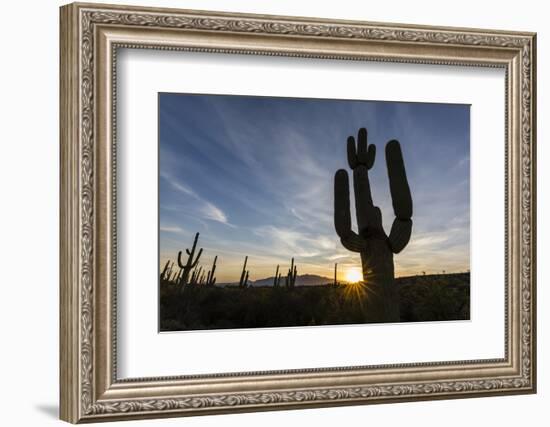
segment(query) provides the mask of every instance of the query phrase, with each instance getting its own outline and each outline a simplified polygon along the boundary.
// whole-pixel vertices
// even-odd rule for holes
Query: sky
[[[413,232],[408,246],[394,258],[396,276],[469,271],[470,179],[470,109],[469,105],[213,95],[159,93],[159,265],[177,259],[177,252],[191,247],[196,232],[200,233],[198,246],[204,249],[200,262],[208,269],[214,257],[218,256],[216,275],[218,283],[238,281],[245,255],[249,257],[250,280],[273,277],[277,263],[286,272],[293,256],[298,267],[298,274],[316,274],[332,278],[335,261],[339,266],[339,280],[345,280],[346,274],[360,268],[360,254],[345,250],[334,230],[333,211],[333,181],[335,172],[342,167],[351,172],[347,163],[346,140],[364,126],[368,131],[368,142],[377,145],[376,161],[369,173],[374,204],[382,210],[384,228],[388,234],[394,218],[384,155],[384,145],[393,138],[400,141],[413,201]],[[351,191],[351,217],[356,231],[354,200]]]

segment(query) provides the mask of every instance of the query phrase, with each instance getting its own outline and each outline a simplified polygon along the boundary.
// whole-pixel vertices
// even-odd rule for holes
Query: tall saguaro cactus
[[[202,247],[195,258],[195,252],[199,236],[199,233],[197,232],[194,239],[193,245],[191,250],[185,249],[188,256],[186,263],[183,263],[182,258],[182,251],[179,251],[178,256],[178,264],[181,269],[183,269],[180,280],[180,289],[183,289],[188,282],[190,272],[197,266],[199,260],[203,250]]]
[[[412,216],[413,206],[400,145],[397,140],[390,140],[385,147],[386,162],[393,208],[395,216],[389,236],[384,231],[380,209],[373,204],[368,173],[375,163],[376,146],[367,143],[367,129],[361,128],[358,133],[357,144],[354,137],[350,136],[347,141],[347,151],[348,163],[353,172],[353,182],[358,233],[352,230],[351,223],[348,172],[342,168],[336,172],[334,182],[334,218],[335,228],[343,246],[350,251],[361,253],[363,279],[366,283],[368,319],[377,322],[399,321],[399,300],[394,281],[394,272],[393,255],[402,251],[409,241],[412,230]]]

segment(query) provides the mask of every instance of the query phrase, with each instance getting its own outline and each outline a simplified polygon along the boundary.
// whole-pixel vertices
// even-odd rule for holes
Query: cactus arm
[[[392,252],[396,254],[400,252],[405,248],[409,241],[412,233],[412,219],[405,220],[401,220],[395,217],[388,240]]]
[[[355,169],[356,168],[358,164],[358,160],[356,151],[355,142],[354,138],[351,135],[347,140],[347,155],[348,163],[351,169]]]
[[[192,262],[191,267],[192,268],[196,266],[197,265],[201,255],[203,251],[203,249],[201,248],[198,253],[196,258],[194,262]]]
[[[411,194],[406,174],[402,153],[399,142],[395,140],[390,140],[386,146],[386,160],[393,208],[396,217],[402,220],[407,220],[412,217],[413,209]]]
[[[364,161],[367,168],[367,169],[371,169],[373,167],[375,159],[376,153],[376,147],[374,144],[370,144],[367,151],[365,160]]]
[[[182,251],[180,251],[178,252],[178,256],[177,258],[178,264],[180,268],[184,268],[185,266],[185,265],[182,261]]]
[[[348,174],[346,170],[341,169],[336,172],[334,182],[334,221],[336,231],[344,247],[349,250],[355,252],[360,252],[366,249],[366,241],[351,229],[351,223],[350,207],[349,192],[349,185]]]
[[[390,190],[395,217],[388,240],[392,252],[397,254],[405,248],[410,239],[412,231],[412,221],[411,219],[413,211],[412,198],[407,178],[401,149],[398,141],[392,139],[386,146],[386,158],[387,168],[390,185]]]
[[[373,145],[368,145],[367,138],[367,132],[366,128],[362,128],[358,131],[357,144],[357,158],[358,164],[365,165],[367,169],[371,169],[374,163],[375,157],[376,147]],[[349,141],[350,137],[348,140],[349,145]]]
[[[336,172],[334,180],[334,217],[335,229],[339,237],[342,238],[346,236],[351,232],[353,232],[351,228],[350,202],[349,197],[349,185],[348,174],[346,170],[341,169]]]

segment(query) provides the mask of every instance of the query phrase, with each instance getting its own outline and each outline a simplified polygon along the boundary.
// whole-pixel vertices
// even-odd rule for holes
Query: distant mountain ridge
[[[398,285],[405,284],[430,282],[434,280],[438,280],[444,278],[460,278],[462,279],[467,277],[469,283],[469,272],[459,272],[455,273],[435,273],[424,275],[400,276],[395,279]],[[334,279],[327,277],[311,274],[305,274],[303,275],[298,275],[296,279],[296,286],[320,286],[334,283]],[[249,280],[248,286],[255,287],[269,287],[273,286],[274,276],[265,278],[256,280],[256,281]],[[217,283],[216,286],[238,286],[238,282],[227,282],[225,283]],[[281,288],[285,286],[285,280],[286,276],[282,276],[280,283]],[[344,280],[338,280],[339,285],[349,283]]]
[[[315,286],[328,284],[333,282],[333,279],[317,275],[311,274],[306,274],[302,275],[297,275],[295,286]],[[256,287],[265,286],[273,286],[274,276],[266,278],[261,279],[251,282],[251,285]],[[281,277],[280,285],[284,287],[286,275]]]
[[[302,275],[297,275],[296,280],[295,286],[314,286],[325,285],[333,282],[332,278],[311,274],[306,274]],[[274,276],[273,276],[253,281],[249,281],[249,286],[256,287],[260,287],[273,286]],[[219,286],[235,286],[239,284],[235,282],[233,283],[224,283],[216,284]],[[280,286],[285,286],[285,280],[286,276],[282,276],[280,282]]]

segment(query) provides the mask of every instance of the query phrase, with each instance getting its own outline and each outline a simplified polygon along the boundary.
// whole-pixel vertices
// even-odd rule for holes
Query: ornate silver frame
[[[535,246],[536,229],[535,182],[535,34],[529,33],[358,22],[90,4],[73,4],[61,7],[61,32],[60,133],[61,137],[60,350],[61,418],[71,423],[296,408],[468,397],[536,392]],[[164,49],[341,59],[501,67],[506,71],[506,189],[506,294],[505,355],[503,359],[264,372],[168,378],[116,379],[116,258],[114,159],[116,58],[117,47]]]

